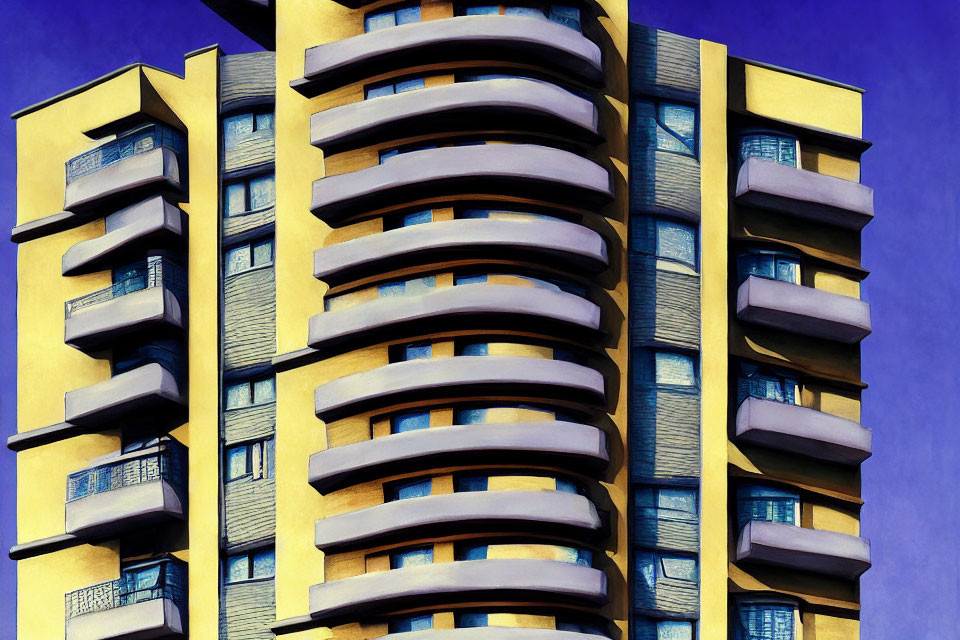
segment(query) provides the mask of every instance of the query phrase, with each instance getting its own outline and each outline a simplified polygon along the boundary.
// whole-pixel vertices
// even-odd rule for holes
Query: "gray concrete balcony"
[[[309,590],[310,616],[316,622],[331,626],[343,622],[413,606],[441,605],[460,602],[476,603],[485,600],[496,602],[511,601],[578,604],[584,606],[598,606],[607,602],[607,578],[602,571],[589,567],[550,560],[532,559],[496,559],[431,564],[371,573],[314,585]]]
[[[740,286],[737,293],[737,318],[745,322],[766,326],[803,335],[851,344],[858,342],[871,333],[870,304],[862,300],[788,282],[753,276],[749,276]]]
[[[140,414],[155,418],[184,411],[186,407],[186,389],[181,389],[174,375],[158,363],[149,363],[134,369],[114,376],[108,380],[65,393],[65,421],[72,424],[88,427],[107,425]]]
[[[383,477],[401,471],[406,472],[434,467],[461,466],[486,463],[494,460],[500,464],[538,460],[548,466],[556,466],[587,473],[595,472],[605,468],[609,460],[605,433],[596,427],[561,421],[497,424],[493,423],[430,428],[407,432],[326,449],[310,456],[309,481],[319,491],[326,492],[373,478]]]
[[[185,516],[186,450],[176,442],[167,442],[144,450],[116,456],[105,462],[71,474],[67,477],[67,499],[65,509],[65,533],[88,539],[96,539],[144,526],[152,525],[171,520],[182,520]]]
[[[827,461],[850,465],[857,465],[869,458],[872,452],[872,431],[857,422],[810,408],[768,400],[750,397],[739,406],[736,418],[736,440]]]
[[[829,531],[811,529],[780,523],[761,521],[750,521],[743,527],[738,540],[736,558],[738,562],[752,562],[839,577],[846,579],[856,579],[871,566],[870,542],[866,539],[851,535]]]
[[[859,183],[756,158],[748,158],[739,169],[736,188],[736,203],[766,209],[816,222],[859,231],[874,217],[873,189]]]
[[[105,235],[77,243],[65,252],[62,259],[62,275],[67,276],[77,275],[105,269],[119,262],[122,257],[133,255],[139,249],[182,243],[187,229],[187,215],[161,196],[155,196],[105,216]]]
[[[594,369],[565,361],[513,356],[461,356],[450,358],[417,360],[395,363],[330,381],[315,389],[315,408],[317,417],[327,422],[377,406],[440,398],[491,398],[515,400],[537,398],[561,399],[566,403],[602,404],[605,400],[605,382],[602,374]]]
[[[134,582],[123,578],[89,586],[66,594],[66,640],[149,640],[187,637],[186,565],[171,561],[160,564],[160,572],[152,586],[138,589]]]
[[[329,155],[352,147],[366,146],[386,140],[403,138],[430,133],[492,129],[560,135],[582,140],[595,141],[599,140],[597,110],[593,103],[548,82],[518,78],[454,83],[365,100],[325,110],[311,115],[311,143]]]
[[[573,493],[554,491],[519,491],[480,491],[428,496],[388,502],[376,506],[317,520],[315,527],[315,546],[326,553],[334,553],[360,547],[371,547],[386,543],[452,534],[474,534],[506,531],[510,533],[551,530],[554,534],[589,539],[597,537],[602,525],[597,509],[586,497]]]
[[[610,640],[605,636],[585,633],[547,629],[525,628],[496,627],[495,631],[497,640]],[[489,640],[493,634],[489,627],[478,627],[441,630],[429,630],[390,634],[381,637],[376,640]]]
[[[142,195],[146,189],[167,191],[177,193],[182,192],[180,161],[175,151],[165,147],[159,147],[150,151],[130,156],[68,183],[65,192],[64,209],[73,212],[79,212],[120,197]]]
[[[365,236],[319,249],[314,252],[314,276],[331,285],[404,267],[454,259],[477,258],[489,259],[502,257],[517,260],[525,259],[538,264],[550,264],[566,270],[575,269],[595,273],[603,270],[609,263],[606,242],[597,232],[575,223],[541,219],[531,216],[527,219],[461,219],[420,224]]]
[[[493,62],[514,62],[519,60],[598,85],[603,77],[601,52],[598,46],[575,30],[546,20],[523,16],[458,16],[449,18],[413,23],[376,31],[309,48],[305,54],[304,77],[291,83],[292,87],[306,95],[311,96],[375,75],[420,65],[477,60]]]
[[[601,310],[596,304],[579,296],[565,292],[514,286],[479,283],[438,288],[422,295],[380,298],[338,311],[327,311],[314,316],[309,320],[308,346],[325,352],[349,350],[363,345],[406,336],[419,335],[438,330],[449,331],[465,329],[508,327],[512,329],[526,328],[541,333],[595,332],[599,330]]]
[[[65,343],[76,348],[87,351],[96,351],[133,334],[152,332],[162,329],[184,329],[186,321],[186,309],[180,304],[185,298],[186,275],[180,267],[168,261],[152,258],[145,265],[142,271],[111,286],[65,303]]]
[[[313,184],[311,211],[319,218],[332,226],[337,226],[356,214],[403,202],[444,197],[464,193],[496,196],[534,198],[563,205],[576,204],[598,206],[609,201],[614,195],[607,170],[590,160],[567,151],[531,144],[492,144],[435,148],[403,153],[380,165],[316,180]]]

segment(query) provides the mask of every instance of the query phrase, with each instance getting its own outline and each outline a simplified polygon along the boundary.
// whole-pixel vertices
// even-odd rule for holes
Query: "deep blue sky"
[[[874,334],[864,342],[864,423],[874,430],[874,457],[863,466],[864,493],[863,532],[872,540],[875,566],[862,578],[864,640],[940,640],[956,636],[960,623],[960,528],[958,430],[957,302],[960,285],[957,214],[960,210],[960,133],[952,116],[960,111],[960,83],[956,67],[960,59],[960,7],[950,0],[795,0],[787,4],[752,0],[644,0],[631,3],[633,21],[727,44],[731,53],[866,87],[864,135],[875,143],[863,161],[863,181],[876,189],[876,219],[865,230],[863,264],[872,271],[862,290],[873,306]],[[15,246],[2,240],[15,220],[15,126],[2,116],[132,62],[142,61],[182,74],[184,53],[217,42],[230,54],[257,48],[197,0],[69,0],[0,0],[0,75],[6,84],[0,94],[0,301],[15,299]],[[15,565],[4,557],[14,542],[14,456],[3,447],[0,460],[0,638],[13,638]],[[3,439],[15,430],[15,307],[5,303],[0,306],[0,430]]]

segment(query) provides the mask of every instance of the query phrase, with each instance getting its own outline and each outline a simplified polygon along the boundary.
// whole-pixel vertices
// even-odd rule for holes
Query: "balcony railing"
[[[156,257],[149,257],[144,263],[121,280],[108,287],[65,302],[65,318],[70,318],[73,314],[90,307],[104,303],[121,296],[157,286],[164,286],[170,289],[181,302],[185,301],[186,285],[186,274],[183,268],[167,259]]]
[[[159,147],[167,147],[176,153],[178,158],[182,158],[186,148],[185,138],[179,131],[162,125],[150,124],[124,135],[97,148],[73,158],[66,163],[66,183],[69,184],[75,180],[94,173],[112,164],[141,153],[145,153]]]
[[[65,594],[65,610],[67,619],[153,600],[168,599],[180,606],[186,605],[186,590],[187,584],[186,565],[178,561],[168,560],[152,567],[142,567],[134,571],[127,571],[118,579],[91,585]]]
[[[164,480],[179,492],[183,489],[182,482],[184,475],[184,451],[173,443],[167,443],[167,448],[147,454],[141,457],[109,463],[70,474],[67,479],[67,503],[94,495],[116,490],[126,487]]]

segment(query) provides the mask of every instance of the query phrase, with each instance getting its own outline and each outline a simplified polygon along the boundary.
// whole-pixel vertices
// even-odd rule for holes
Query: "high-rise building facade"
[[[18,433],[7,441],[18,463],[18,633],[21,640],[126,638],[406,640],[833,640],[859,637],[859,577],[870,565],[869,543],[859,535],[860,465],[871,453],[870,431],[860,424],[860,340],[870,332],[869,304],[860,300],[860,229],[873,217],[873,190],[860,184],[861,89],[728,55],[724,46],[628,23],[626,1],[568,4],[329,0],[208,0],[209,5],[263,46],[264,52],[228,56],[215,46],[187,54],[183,76],[135,64],[15,114],[18,137]]]

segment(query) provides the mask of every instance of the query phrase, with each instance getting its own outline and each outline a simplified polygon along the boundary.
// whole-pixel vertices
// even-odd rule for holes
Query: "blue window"
[[[252,380],[226,386],[225,408],[229,410],[261,404],[271,403],[275,401],[275,377],[258,380]]]
[[[395,9],[391,9],[368,13],[364,18],[365,33],[400,25],[418,22],[421,20],[420,10],[420,6],[414,6]]]
[[[402,221],[402,227],[410,226],[432,222],[433,218],[433,210],[426,210],[404,215]]]
[[[432,629],[433,625],[432,614],[407,617],[392,621],[388,624],[389,634],[401,633]]]
[[[402,360],[405,361],[421,359],[428,359],[432,357],[432,346],[428,343],[418,343],[416,344],[412,344],[404,345],[402,351]]]
[[[456,560],[461,561],[465,561],[482,560],[487,559],[488,545],[484,544],[475,544],[471,543],[469,544],[458,545],[456,549]]]
[[[686,522],[697,522],[697,490],[692,488],[640,487],[634,491],[634,502],[641,514],[661,521]]]
[[[656,640],[693,640],[693,623],[686,621],[662,620],[656,622]]]
[[[479,424],[487,422],[487,410],[480,408],[469,408],[467,409],[458,409],[454,411],[454,424],[458,425]]]
[[[488,489],[488,477],[477,475],[459,475],[455,477],[455,492],[462,492],[485,491]]]
[[[387,283],[378,286],[378,297],[390,297],[403,296],[405,292],[405,282],[395,282],[393,283]]]
[[[677,353],[669,352],[655,352],[655,380],[658,385],[696,386],[697,381],[694,361],[692,357]]]
[[[273,174],[269,174],[225,185],[224,200],[224,215],[229,217],[262,210],[275,204],[275,178]]]
[[[396,569],[433,563],[433,548],[422,548],[402,552],[392,553],[390,556],[390,563],[391,569]]]
[[[488,74],[470,74],[462,76],[460,81],[465,82],[471,82],[488,80],[507,79],[526,79],[525,76],[521,76],[517,75],[500,73],[490,73]],[[478,216],[482,218],[487,216]],[[480,212],[484,210],[476,210]]]
[[[463,275],[455,276],[454,285],[462,285],[484,283],[487,281],[487,274],[478,274],[476,275]]]
[[[274,127],[274,114],[270,112],[253,113],[249,112],[230,116],[223,119],[224,146],[228,149],[234,148],[238,143],[251,136],[256,132],[272,131]]]
[[[764,521],[799,526],[798,521],[800,502],[798,493],[775,488],[757,485],[740,486],[737,491],[737,506],[738,528],[742,528],[748,521]]]
[[[455,627],[458,628],[463,628],[484,627],[488,626],[488,614],[484,613],[461,613],[456,616]]]
[[[273,239],[268,239],[231,248],[226,253],[224,259],[224,275],[231,275],[256,268],[273,264]]]
[[[742,603],[738,605],[736,632],[736,640],[795,640],[795,606],[778,603]]]
[[[555,480],[555,485],[556,491],[568,493],[579,493],[578,487],[574,482],[567,480],[559,478]]]
[[[425,429],[430,427],[430,412],[414,412],[408,413],[400,414],[391,418],[391,433],[402,433],[404,432]]]
[[[637,572],[642,578],[647,587],[652,590],[656,588],[656,582],[665,579],[671,579],[694,583],[698,582],[698,572],[696,558],[649,552],[640,552],[635,555]]]
[[[737,386],[738,398],[738,404],[748,397],[761,399],[796,405],[800,404],[800,390],[798,380],[791,375],[769,368],[747,363],[741,363]]]
[[[678,263],[688,267],[695,271],[697,267],[696,244],[696,229],[691,226],[666,220],[656,220],[656,254],[658,258]]]
[[[482,343],[470,343],[460,346],[459,353],[458,355],[465,356],[484,356],[488,355],[488,344],[484,342]]]
[[[225,475],[226,482],[250,475],[254,481],[263,478],[272,478],[274,474],[274,458],[275,442],[273,438],[226,447],[225,449],[225,460],[226,464]]]
[[[540,8],[522,6],[504,7],[504,15],[511,15],[533,17],[542,19],[545,17],[543,12]]]
[[[365,99],[371,99],[388,95],[392,95],[425,88],[425,78],[412,78],[404,80],[390,83],[377,84],[367,87],[365,93]]]
[[[657,149],[692,156],[696,156],[696,121],[697,115],[695,107],[660,102],[657,106]]]
[[[577,549],[569,547],[560,547],[564,553],[560,560],[571,564],[575,564],[588,567],[592,566],[593,553],[591,551],[583,549]]]
[[[465,11],[465,15],[500,15],[500,5],[483,5],[481,6],[475,6],[467,7]]]
[[[751,132],[741,136],[739,150],[739,165],[750,158],[757,158],[794,167],[798,167],[798,142],[796,137],[776,132]]]
[[[741,254],[737,256],[738,280],[741,283],[751,275],[792,283],[800,285],[800,265],[798,257],[788,254],[771,251],[756,250]]]
[[[391,486],[385,487],[385,496],[388,501],[393,501],[428,496],[432,493],[432,479],[426,479],[400,483]]]
[[[580,9],[576,7],[567,5],[551,5],[549,12],[548,19],[552,21],[580,32],[581,30],[581,18]]]
[[[226,583],[232,583],[272,577],[275,575],[275,555],[273,547],[230,556],[226,557],[225,578]]]

